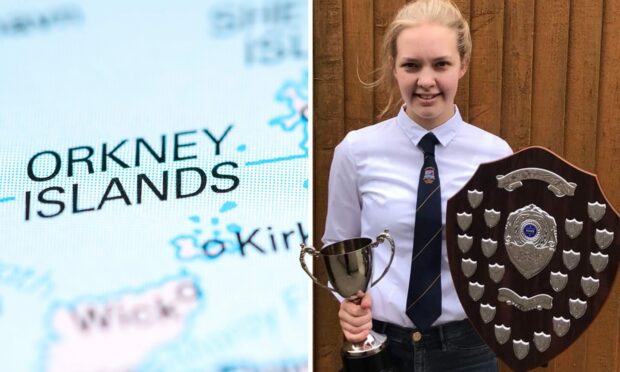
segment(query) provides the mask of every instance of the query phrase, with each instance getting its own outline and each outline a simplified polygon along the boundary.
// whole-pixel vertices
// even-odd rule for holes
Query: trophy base
[[[346,342],[341,353],[343,365],[342,372],[392,372],[392,366],[386,351],[387,340],[386,336],[371,331],[367,339],[363,343],[357,344]]]
[[[382,350],[376,354],[362,357],[353,357],[345,352],[341,352],[343,367],[341,372],[392,372],[393,370],[388,356],[386,351]]]

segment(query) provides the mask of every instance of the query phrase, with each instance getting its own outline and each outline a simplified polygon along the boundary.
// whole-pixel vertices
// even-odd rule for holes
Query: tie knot
[[[433,133],[429,132],[424,136],[423,137],[418,144],[418,148],[419,146],[423,151],[425,156],[429,155],[434,156],[435,144],[439,143],[437,139]]]

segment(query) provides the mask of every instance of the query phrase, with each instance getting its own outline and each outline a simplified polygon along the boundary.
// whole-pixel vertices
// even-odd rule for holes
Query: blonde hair
[[[379,78],[371,85],[383,88],[388,94],[389,100],[379,116],[384,116],[392,107],[400,103],[399,94],[393,76],[393,69],[397,54],[397,39],[401,31],[407,28],[424,23],[436,23],[447,27],[455,32],[457,36],[457,47],[462,65],[468,65],[471,54],[472,44],[469,26],[456,5],[450,0],[417,0],[406,5],[400,9],[388,28],[385,34],[382,47],[382,64],[379,70]]]

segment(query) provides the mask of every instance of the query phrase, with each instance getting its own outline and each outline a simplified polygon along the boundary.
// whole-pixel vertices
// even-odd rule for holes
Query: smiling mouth
[[[423,100],[427,100],[428,101],[433,99],[441,95],[441,93],[436,93],[438,94],[415,94],[415,96]]]

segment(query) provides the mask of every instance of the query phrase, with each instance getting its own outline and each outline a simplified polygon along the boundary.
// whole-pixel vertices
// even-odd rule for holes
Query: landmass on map
[[[185,274],[148,285],[140,289],[125,290],[111,295],[94,298],[81,299],[68,304],[55,305],[50,314],[51,332],[47,346],[44,370],[52,372],[91,371],[125,371],[134,370],[158,348],[180,337],[188,327],[190,319],[198,310],[202,301],[201,291],[195,278]]]

